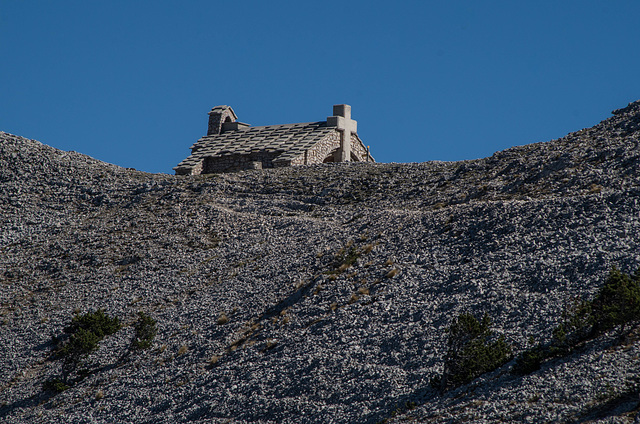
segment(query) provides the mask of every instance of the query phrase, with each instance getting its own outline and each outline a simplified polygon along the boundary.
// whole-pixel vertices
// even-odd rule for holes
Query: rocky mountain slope
[[[571,299],[593,297],[613,266],[630,273],[640,268],[640,102],[635,102],[594,127],[552,141],[511,148],[484,159],[451,163],[375,164],[338,164],[189,177],[148,174],[107,164],[74,152],[65,152],[16,136],[0,132],[0,421],[11,423],[38,422],[235,423],[520,422],[634,422],[640,403],[640,336],[614,331],[591,341],[570,356],[545,362],[540,370],[524,377],[509,373],[514,361],[459,388],[442,393],[429,383],[442,372],[447,346],[447,328],[460,313],[489,314],[496,332],[504,335],[516,354],[531,345],[530,338],[545,342]],[[123,328],[105,339],[82,363],[90,370],[70,388],[56,394],[42,385],[61,375],[62,361],[52,354],[55,342],[74,316],[99,309],[121,320]],[[130,350],[139,311],[156,319],[158,332],[149,350]]]

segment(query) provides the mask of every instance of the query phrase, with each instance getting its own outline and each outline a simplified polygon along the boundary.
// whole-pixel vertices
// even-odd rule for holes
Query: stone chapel
[[[357,134],[357,122],[351,119],[351,106],[343,104],[333,106],[333,116],[328,117],[325,121],[252,127],[248,124],[238,122],[236,114],[230,106],[216,106],[210,111],[207,135],[201,138],[191,146],[191,154],[174,168],[176,175],[192,175],[229,172],[251,169],[258,169],[335,162],[375,162],[369,151]]]

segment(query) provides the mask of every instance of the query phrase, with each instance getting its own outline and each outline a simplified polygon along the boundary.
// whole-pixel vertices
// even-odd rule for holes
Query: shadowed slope
[[[9,422],[112,422],[325,422],[378,422],[409,401],[419,405],[410,413],[432,423],[456,420],[463,414],[495,422],[500,416],[564,420],[600,411],[597,407],[635,390],[640,346],[634,339],[622,350],[610,336],[593,341],[585,350],[521,379],[507,374],[508,365],[444,396],[431,388],[428,381],[442,370],[447,328],[459,313],[489,314],[496,328],[518,351],[526,347],[530,336],[545,341],[568,300],[594,294],[612,265],[629,272],[640,266],[637,236],[640,230],[638,102],[599,125],[554,141],[512,148],[485,159],[452,163],[327,165],[198,177],[152,175],[105,164],[82,155],[60,151],[20,137],[0,133],[0,272],[0,378],[0,417]],[[43,382],[59,374],[60,364],[50,357],[50,334],[59,334],[77,310],[83,312],[103,309],[122,320],[125,328],[105,339],[89,358],[98,370],[76,386],[53,397],[40,397]],[[158,333],[151,349],[124,357],[139,310],[157,319]],[[610,389],[612,398],[601,398]]]

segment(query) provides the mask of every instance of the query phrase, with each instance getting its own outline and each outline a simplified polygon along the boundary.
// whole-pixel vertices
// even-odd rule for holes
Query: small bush
[[[568,354],[579,342],[589,337],[592,331],[594,321],[592,311],[591,302],[576,300],[563,312],[563,318],[561,323],[552,331],[553,339],[549,349],[551,354],[556,356]]]
[[[156,321],[151,317],[142,312],[138,312],[138,321],[134,324],[135,334],[132,344],[133,348],[137,350],[142,350],[150,348],[157,333]]]
[[[341,259],[343,265],[351,266],[352,265],[356,262],[360,255],[354,247],[351,247]]]
[[[95,312],[82,315],[76,315],[69,326],[64,329],[65,333],[69,334],[69,339],[67,343],[62,346],[58,353],[59,356],[70,362],[79,362],[82,356],[88,354],[97,349],[98,342],[108,335],[112,335],[122,327],[117,317],[111,318],[105,314],[103,310],[100,309]]]
[[[73,386],[74,382],[70,382],[69,376],[75,372],[76,382],[81,380],[91,373],[91,369],[85,368],[78,370],[78,366],[84,357],[98,348],[98,344],[104,337],[116,333],[121,327],[119,319],[107,316],[101,309],[81,315],[77,314],[73,317],[71,323],[63,330],[69,337],[52,337],[55,344],[53,358],[63,358],[61,379],[57,378],[47,381],[43,386],[44,390],[53,391],[57,393]]]
[[[553,329],[553,337],[551,342],[544,346],[540,344],[521,353],[518,358],[514,367],[513,372],[517,374],[528,374],[539,369],[543,361],[555,357],[565,356],[574,350],[578,345],[618,326],[624,326],[628,323],[640,320],[640,269],[632,276],[621,272],[614,267],[593,300],[589,301],[576,301],[563,312],[562,322]]]
[[[334,269],[329,271],[325,272],[325,274],[334,275],[339,274],[343,272],[352,266],[358,259],[360,255],[356,248],[348,244],[346,248],[342,248],[336,255],[334,259]]]
[[[96,333],[84,328],[79,328],[71,335],[68,343],[63,346],[59,353],[60,356],[71,361],[79,361],[83,355],[88,354],[97,349],[98,343],[101,339]]]
[[[491,321],[486,313],[480,323],[472,314],[460,314],[450,327],[448,331],[448,350],[445,360],[444,371],[440,381],[440,390],[446,390],[469,382],[484,373],[494,370],[508,361],[511,356],[511,347],[505,340],[504,336],[500,336],[496,339],[490,329]]]
[[[48,391],[50,391],[56,393],[60,393],[70,388],[69,387],[69,386],[64,383],[63,382],[63,381],[58,378],[56,378],[45,381],[43,385],[43,390]]]
[[[227,323],[228,323],[229,320],[225,313],[221,313],[218,318],[217,320],[217,324],[219,325],[223,325]]]
[[[397,268],[393,268],[388,272],[384,275],[388,278],[392,278],[395,277],[398,273],[399,272]]]
[[[512,371],[517,374],[523,375],[532,373],[540,368],[546,354],[543,348],[537,345],[536,347],[525,351],[520,354],[517,359]]]
[[[605,284],[599,291],[592,303],[593,309],[594,333],[599,334],[607,331],[619,325],[624,325],[629,322],[640,320],[640,269],[632,276],[623,273],[614,267],[611,271]]]

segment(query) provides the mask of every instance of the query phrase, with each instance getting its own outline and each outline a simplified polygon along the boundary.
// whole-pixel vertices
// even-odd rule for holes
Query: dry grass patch
[[[390,270],[386,275],[387,278],[392,278],[396,276],[398,274],[399,270],[396,268],[394,268]]]
[[[221,313],[217,320],[217,325],[223,325],[229,322],[229,318],[227,317],[225,313]]]

